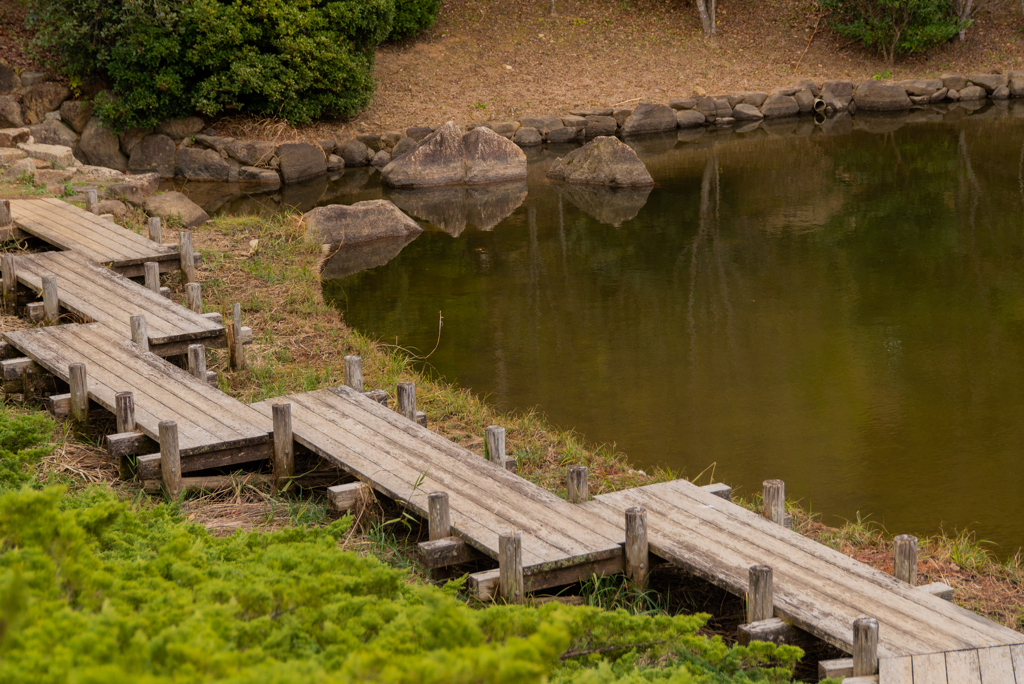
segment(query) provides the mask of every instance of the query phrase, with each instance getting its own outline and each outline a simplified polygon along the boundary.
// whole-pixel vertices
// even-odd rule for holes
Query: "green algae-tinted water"
[[[550,185],[543,178],[553,153],[534,153],[527,194],[490,201],[394,198],[414,213],[444,225],[450,233],[431,225],[387,264],[325,284],[325,291],[359,330],[425,353],[437,343],[439,311],[445,322],[430,363],[442,376],[472,389],[503,409],[540,408],[555,425],[576,429],[592,442],[614,443],[640,467],[660,465],[694,476],[714,464],[714,477],[750,495],[768,478],[785,479],[789,497],[800,499],[830,523],[868,514],[893,533],[927,533],[971,527],[1003,557],[1024,544],[1024,119],[1024,106],[992,118],[960,112],[901,127],[889,120],[866,120],[847,133],[788,137],[765,133],[706,135],[695,143],[659,138],[634,143],[658,184],[647,196],[589,195]],[[484,224],[511,213],[489,230],[460,226],[465,215]]]

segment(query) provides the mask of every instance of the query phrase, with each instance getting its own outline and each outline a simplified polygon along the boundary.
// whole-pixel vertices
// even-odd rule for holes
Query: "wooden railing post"
[[[149,351],[148,336],[145,315],[130,315],[130,325],[132,341],[138,345],[144,353]]]
[[[894,573],[896,578],[915,586],[917,585],[917,569],[918,541],[917,537],[910,535],[899,535],[894,538]]]
[[[59,307],[57,283],[56,275],[47,275],[42,277],[42,292],[44,308],[44,323],[49,326],[56,325],[59,323]]]
[[[152,241],[162,244],[162,226],[160,217],[150,217],[148,220],[148,238]]]
[[[569,502],[574,504],[583,503],[589,500],[588,470],[587,466],[581,465],[573,465],[568,467],[567,476],[567,498]]]
[[[510,604],[524,604],[524,589],[522,559],[522,544],[521,531],[511,532],[499,534],[499,590],[500,598]]]
[[[199,283],[191,282],[186,284],[185,288],[186,298],[186,304],[187,308],[196,313],[203,314],[203,306],[201,290],[201,286]]]
[[[136,425],[133,393],[129,391],[119,392],[115,395],[115,410],[116,428],[118,433],[136,432]],[[133,474],[133,465],[131,457],[125,453],[121,453],[119,459],[119,476],[126,480],[131,478]]]
[[[15,312],[17,297],[17,272],[15,258],[13,254],[9,253],[5,253],[0,256],[0,274],[2,274],[3,284],[3,305],[6,313],[11,314]]]
[[[647,513],[645,509],[638,507],[632,507],[625,510],[625,569],[627,577],[632,580],[637,589],[645,589],[649,570],[649,549],[647,529]]]
[[[485,446],[488,459],[496,465],[502,468],[506,468],[505,432],[505,428],[497,425],[490,425],[485,430]]]
[[[85,190],[86,210],[90,213],[98,215],[99,214],[98,203],[98,192],[96,188],[89,188]]]
[[[0,228],[7,227],[13,223],[13,218],[10,206],[10,200],[0,200]]]
[[[182,489],[182,481],[177,423],[173,421],[161,421],[158,426],[161,461],[161,472],[165,491],[170,498],[177,499]]]
[[[197,281],[194,259],[192,237],[192,232],[183,230],[179,232],[179,247],[180,267],[184,284]]]
[[[749,585],[747,601],[747,622],[751,623],[774,618],[773,593],[773,573],[770,567],[763,565],[754,565],[749,568]]]
[[[764,517],[779,525],[785,525],[785,485],[784,481],[776,479],[763,481],[763,493]]]
[[[876,618],[859,618],[854,621],[853,628],[853,677],[868,676],[876,674],[878,667],[878,632],[879,626]]]
[[[358,392],[363,392],[362,361],[361,356],[355,355],[349,355],[344,358],[345,366],[345,384],[351,388]]]
[[[241,331],[241,312],[240,303],[234,303],[232,311],[232,317],[228,325],[229,365],[234,370],[242,370],[245,366],[245,357],[244,348]]]
[[[159,294],[160,292],[160,287],[159,264],[156,262],[146,262],[143,264],[144,270],[144,283],[146,288]]]
[[[71,399],[71,415],[74,420],[83,424],[87,424],[89,420],[89,406],[87,373],[85,363],[71,363],[69,367],[69,380]]]
[[[445,492],[433,492],[428,495],[428,520],[429,540],[434,541],[452,536],[449,505],[449,494]]]
[[[190,344],[187,349],[187,355],[188,369],[189,373],[204,383],[208,383],[207,376],[205,346],[202,344]]]
[[[274,448],[274,475],[279,487],[294,474],[294,441],[292,425],[291,403],[279,403],[272,405]]]

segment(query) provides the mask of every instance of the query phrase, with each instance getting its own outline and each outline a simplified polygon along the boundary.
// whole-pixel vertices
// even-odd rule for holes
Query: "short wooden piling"
[[[159,264],[156,262],[146,262],[143,264],[144,270],[144,283],[146,288],[159,294],[160,292],[160,287]]]
[[[13,223],[13,217],[11,211],[9,200],[0,200],[0,228],[7,227]]]
[[[173,499],[177,499],[182,489],[182,481],[177,422],[168,420],[159,422],[159,439],[161,459],[161,471],[164,489],[168,496]]]
[[[57,325],[59,321],[59,307],[56,275],[47,275],[42,277],[42,291],[44,310],[44,324],[50,326]]]
[[[294,453],[295,449],[292,425],[291,403],[272,404],[273,433],[274,441],[274,475],[279,488],[288,478],[292,477],[294,470]]]
[[[205,346],[201,344],[192,344],[188,346],[187,353],[188,372],[199,380],[204,383],[208,382],[207,378],[206,359]]]
[[[149,352],[148,337],[146,319],[144,315],[130,315],[130,325],[132,341],[138,345],[143,352]]]
[[[894,538],[894,573],[896,578],[915,586],[917,585],[917,572],[918,538],[912,535],[899,535]]]
[[[361,356],[355,355],[349,355],[344,358],[345,366],[345,385],[359,392],[363,392],[363,388],[362,365]]]
[[[416,401],[415,384],[411,382],[402,382],[397,384],[396,392],[397,402],[396,411],[410,420],[415,420],[416,408]]]
[[[180,267],[184,284],[197,281],[193,251],[192,232],[183,230],[179,232],[179,247]]]
[[[749,568],[749,586],[747,600],[747,623],[752,623],[770,619],[774,617],[773,595],[773,575],[771,567],[763,565],[754,565]]]
[[[763,493],[764,517],[780,525],[785,525],[785,485],[784,481],[776,479],[763,481]]]
[[[570,503],[578,504],[587,502],[589,499],[588,470],[587,466],[581,465],[573,465],[568,467],[567,476],[567,498]]]
[[[854,621],[853,628],[853,677],[868,676],[876,674],[878,667],[878,621],[874,618],[859,618]]]
[[[240,370],[245,368],[245,357],[243,341],[241,331],[241,312],[240,303],[234,303],[232,310],[232,317],[227,326],[227,338],[229,354],[229,365],[234,370]]]
[[[148,238],[152,241],[162,244],[162,226],[160,217],[150,217],[148,220]]]
[[[115,408],[116,428],[118,433],[136,432],[136,426],[134,400],[133,392],[127,391],[119,392],[115,395]]]
[[[0,254],[0,274],[2,274],[3,284],[3,306],[6,313],[13,314],[16,307],[17,283],[17,272],[14,254],[9,253]]]
[[[203,314],[203,308],[201,286],[199,283],[187,283],[185,287],[186,299],[186,305],[188,309],[196,313]]]
[[[69,380],[71,400],[71,415],[74,420],[85,425],[89,420],[89,406],[87,373],[85,363],[71,363],[69,367]]]
[[[625,510],[625,573],[638,589],[645,589],[649,570],[649,547],[647,529],[647,511],[640,507],[632,507]]]
[[[485,428],[485,446],[488,459],[496,465],[502,468],[506,468],[505,432],[505,428],[500,426],[492,425]]]
[[[85,190],[86,210],[90,213],[98,215],[99,214],[98,201],[98,193],[96,188],[89,188]]]
[[[428,518],[429,540],[434,541],[452,536],[451,535],[451,528],[449,504],[449,494],[446,492],[433,492],[428,495]]]
[[[499,597],[509,604],[522,604],[524,600],[524,588],[522,558],[522,541],[521,532],[517,531],[499,534]]]

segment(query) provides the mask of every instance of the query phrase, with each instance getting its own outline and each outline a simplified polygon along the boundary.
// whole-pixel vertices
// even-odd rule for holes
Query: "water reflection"
[[[645,204],[652,189],[651,187],[637,188],[612,188],[584,185],[558,184],[557,189],[560,195],[581,210],[601,223],[618,227],[625,221],[635,218]]]
[[[411,189],[385,189],[385,197],[411,216],[425,220],[454,237],[458,237],[470,224],[480,230],[490,230],[511,214],[527,198],[528,186],[526,181],[509,182],[467,187],[446,187]]]
[[[386,264],[397,256],[403,248],[419,236],[419,233],[379,239],[348,245],[331,246],[321,270],[321,278],[325,280],[339,280],[354,274]]]

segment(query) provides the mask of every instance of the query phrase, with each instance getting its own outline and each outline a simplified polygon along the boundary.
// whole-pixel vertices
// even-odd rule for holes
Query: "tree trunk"
[[[703,33],[707,36],[714,36],[715,32],[715,28],[713,18],[709,14],[707,4],[707,0],[695,0],[702,26]],[[711,8],[714,8],[713,3]]]

